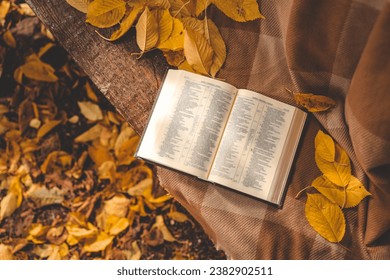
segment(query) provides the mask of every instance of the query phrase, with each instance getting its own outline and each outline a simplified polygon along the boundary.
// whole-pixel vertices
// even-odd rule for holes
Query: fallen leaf
[[[0,205],[0,222],[5,218],[6,218],[12,215],[15,211],[18,208],[17,203],[18,198],[16,194],[12,192],[8,192],[6,196],[1,200]]]
[[[105,226],[104,231],[111,235],[113,235],[115,236],[119,234],[128,228],[130,224],[128,219],[124,217],[120,217],[113,215],[111,215],[107,217],[105,221]]]
[[[215,77],[217,73],[220,69],[225,61],[226,57],[226,46],[222,37],[217,27],[214,23],[214,22],[209,19],[208,18],[206,22],[205,20],[205,29],[208,29],[208,31],[210,35],[210,44],[214,52],[214,57],[213,55],[212,63],[210,69],[210,73],[212,77]]]
[[[183,50],[184,48],[184,28],[183,24],[179,19],[175,18],[173,18],[172,32],[171,33],[169,37],[164,41],[160,41],[157,46],[160,50],[169,51],[167,50],[174,51]]]
[[[92,101],[96,103],[98,103],[98,98],[96,94],[92,88],[89,82],[87,81],[85,85],[86,93],[88,98]]]
[[[205,75],[209,74],[211,66],[213,62],[213,58],[214,52],[211,46],[206,39],[201,33],[195,31],[188,27],[184,32],[184,53],[187,61],[192,68],[198,72]]]
[[[335,145],[333,140],[330,136],[319,130],[315,138],[315,150],[317,154],[322,158],[327,161],[332,162],[335,160]]]
[[[148,7],[153,8],[165,9],[169,9],[170,7],[170,0],[148,0],[147,3]]]
[[[219,9],[226,15],[232,19],[239,22],[245,22],[264,18],[264,16],[260,13],[258,4],[256,0],[232,0],[228,1],[224,0],[211,0],[212,3],[216,5],[218,9]]]
[[[367,191],[361,182],[356,177],[352,176],[349,184],[345,187],[340,187],[334,184],[328,179],[324,176],[319,176],[312,182],[312,186],[316,188],[319,192],[329,199],[332,202],[338,205],[343,208],[349,208],[357,206],[361,201],[363,199],[371,194]]]
[[[104,180],[108,180],[111,184],[112,183],[115,181],[116,167],[115,163],[112,161],[105,161],[99,166],[98,171],[98,177],[100,181]]]
[[[103,119],[103,115],[101,110],[99,106],[96,104],[89,101],[85,101],[83,102],[78,102],[78,105],[80,109],[81,114],[87,119],[90,121],[96,121],[101,120]]]
[[[38,184],[32,184],[32,185],[25,194],[26,198],[34,202],[34,203],[36,207],[40,207],[52,204],[61,204],[64,200],[64,192],[57,187],[50,188],[50,189],[46,188],[46,186]]]
[[[190,17],[191,15],[190,11],[188,9],[188,4],[190,4],[190,1],[182,0],[170,0],[170,6],[169,11],[170,9],[171,15],[175,18],[181,18]]]
[[[136,150],[139,142],[140,138],[137,134],[126,141],[122,143],[122,145],[117,147],[116,152],[116,156],[118,163],[118,165],[128,165],[132,163],[136,159],[134,156]]]
[[[185,222],[189,220],[188,216],[183,213],[177,211],[173,211],[167,214],[168,216],[169,217],[175,221],[181,223]]]
[[[46,239],[46,234],[49,229],[49,226],[45,226],[39,223],[35,223],[31,225],[29,230],[29,234],[26,239],[31,241],[35,244],[41,244],[45,243]]]
[[[110,38],[106,38],[102,36],[105,40],[112,41],[118,40],[119,39],[128,32],[140,15],[144,8],[144,6],[141,1],[137,2],[132,2],[132,8],[130,12],[120,23],[119,29],[115,31],[111,34]]]
[[[142,236],[144,242],[148,245],[154,247],[158,246],[164,243],[164,238],[163,234],[159,228],[155,227],[154,226],[151,230],[144,232],[144,234]]]
[[[4,42],[10,47],[12,48],[16,48],[16,44],[17,44],[15,39],[12,33],[8,30],[4,32],[3,37]]]
[[[72,156],[67,153],[63,151],[54,151],[50,153],[42,164],[40,168],[43,173],[46,174],[58,169],[60,170],[64,169],[68,169],[71,167],[72,161],[73,160]]]
[[[109,147],[104,146],[98,141],[96,141],[96,140],[91,143],[93,144],[88,147],[88,154],[89,156],[96,165],[98,168],[102,164],[107,161],[114,161],[113,157],[110,152],[108,148]]]
[[[74,8],[81,12],[86,13],[87,13],[88,6],[90,1],[88,0],[66,0],[66,2]]]
[[[164,222],[164,219],[162,215],[157,215],[156,218],[156,220],[152,228],[156,227],[158,229],[162,232],[164,240],[171,242],[177,241],[176,240],[172,235],[169,230],[166,226]]]
[[[151,192],[153,185],[153,179],[151,178],[146,178],[134,186],[128,189],[127,193],[133,196],[139,196],[143,194],[147,189]]]
[[[137,243],[137,241],[133,241],[132,244],[129,254],[129,260],[137,260],[141,259],[142,254],[140,249]]]
[[[344,187],[350,182],[351,176],[351,169],[350,160],[345,150],[343,150],[337,143],[335,146],[335,154],[333,162],[326,159],[331,159],[333,156],[332,146],[329,140],[329,137],[323,137],[324,134],[320,131],[316,136],[315,145],[320,148],[315,150],[315,160],[317,165],[320,170],[330,181],[339,186]]]
[[[52,130],[59,125],[62,121],[60,120],[51,120],[47,122],[40,127],[37,133],[37,137],[38,139],[42,138],[46,135]]]
[[[9,1],[1,1],[0,4],[0,22],[1,24],[3,19],[4,20],[6,16],[7,15],[11,5],[11,2]]]
[[[28,78],[39,81],[46,82],[57,82],[59,78],[55,75],[55,71],[54,68],[50,65],[43,62],[38,58],[37,57],[28,61],[23,65],[19,67],[16,71],[19,70],[21,74],[23,74]]]
[[[327,198],[320,194],[307,194],[307,200],[305,208],[305,214],[307,219],[309,223],[313,228],[318,233],[327,240],[331,242],[340,242],[344,236],[345,232],[346,225],[344,215],[342,211],[338,205],[328,200]]]
[[[19,13],[26,16],[30,16],[31,17],[36,16],[35,14],[28,4],[24,3],[20,3],[18,9]]]
[[[111,27],[118,23],[122,19],[125,14],[126,10],[126,3],[122,0],[95,0],[89,4],[87,10],[87,17],[86,22],[96,27],[102,28],[106,28]]]
[[[157,45],[166,41],[170,36],[173,30],[173,25],[174,23],[173,18],[170,13],[168,9],[163,9],[165,10],[155,10],[152,12],[154,15],[156,19],[158,27],[158,32],[159,36]]]
[[[59,226],[57,227],[53,227],[49,229],[46,235],[46,239],[53,244],[58,245],[60,245],[66,241],[68,233],[65,228],[64,226]]]
[[[114,152],[116,157],[118,157],[120,153],[120,150],[124,143],[134,136],[137,135],[135,131],[125,122],[123,126],[121,127],[121,131],[118,136],[114,147]]]
[[[104,210],[108,217],[109,216],[114,215],[120,217],[125,217],[129,211],[130,201],[129,199],[122,195],[117,195],[110,199],[111,200],[106,200],[104,203]]]
[[[87,142],[92,141],[100,137],[101,131],[103,130],[104,126],[99,123],[93,126],[89,129],[75,138],[74,141],[77,143],[83,143]]]
[[[85,250],[87,252],[97,252],[105,250],[107,246],[111,243],[114,238],[114,236],[109,235],[103,231],[100,231],[96,238],[90,239],[86,241],[84,247],[83,245],[83,250]]]
[[[141,51],[144,52],[151,49],[151,48],[155,47],[159,39],[158,24],[156,19],[153,13],[146,7],[143,12],[140,16],[136,25],[136,38],[137,44]]]
[[[12,251],[12,247],[11,246],[0,243],[0,260],[13,260],[14,258]]]
[[[305,108],[310,112],[322,112],[327,110],[336,106],[336,102],[332,99],[328,97],[320,95],[316,95],[309,93],[293,93],[294,98],[296,103],[299,105],[303,106]]]

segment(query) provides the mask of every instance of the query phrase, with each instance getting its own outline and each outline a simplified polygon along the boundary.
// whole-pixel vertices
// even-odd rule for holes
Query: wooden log
[[[130,54],[140,52],[136,44],[134,31],[115,43],[105,41],[96,34],[96,28],[85,22],[85,15],[73,8],[65,0],[28,0],[26,1],[41,20],[49,29],[61,44],[91,79],[99,89],[137,132],[142,133],[162,79],[168,67],[161,54],[156,51],[146,54],[140,59]]]

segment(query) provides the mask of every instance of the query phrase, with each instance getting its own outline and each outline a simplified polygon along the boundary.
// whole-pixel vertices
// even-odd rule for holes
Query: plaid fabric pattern
[[[285,91],[285,87],[297,92],[308,92],[325,95],[337,100],[338,106],[329,112],[314,114],[308,121],[293,168],[283,208],[278,209],[271,205],[224,188],[203,182],[185,175],[158,167],[158,173],[161,184],[193,214],[214,241],[217,247],[223,249],[231,259],[390,259],[390,114],[388,109],[390,98],[388,93],[390,86],[390,4],[385,1],[348,1],[332,0],[268,1],[264,0],[259,3],[266,20],[241,24],[231,21],[215,10],[211,16],[219,27],[227,45],[228,57],[219,77],[240,88],[247,88],[294,105],[292,97]],[[346,234],[340,245],[330,243],[317,234],[306,221],[304,210],[306,198],[295,199],[295,195],[303,188],[309,185],[320,173],[314,161],[314,137],[319,129],[325,130],[349,153],[353,166],[353,174],[361,180],[373,195],[361,203],[357,208],[344,210],[347,222]]]
[[[224,188],[203,182],[186,175],[157,167],[160,182],[201,224],[219,249],[223,249],[231,259],[390,259],[390,112],[388,108],[390,103],[390,2],[386,0],[260,0],[260,9],[267,19],[244,23],[237,23],[230,20],[219,11],[213,10],[208,14],[217,24],[227,45],[228,56],[219,76],[237,87],[250,89],[291,104],[295,104],[291,96],[285,91],[285,87],[297,92],[308,92],[329,96],[338,101],[338,106],[330,111],[311,115],[307,123],[292,171],[284,204],[282,209]],[[126,40],[115,44],[104,41],[96,35],[93,28],[85,23],[83,17],[62,0],[26,0],[81,67],[138,133],[142,133],[166,67],[156,53],[157,59],[141,59],[137,61],[128,53],[136,50],[135,42]],[[340,245],[327,242],[310,227],[304,216],[305,196],[295,200],[295,195],[320,174],[314,162],[314,137],[319,129],[326,130],[348,153],[352,162],[354,176],[358,177],[372,194],[371,198],[365,199],[357,208],[344,210],[347,222],[346,233]]]

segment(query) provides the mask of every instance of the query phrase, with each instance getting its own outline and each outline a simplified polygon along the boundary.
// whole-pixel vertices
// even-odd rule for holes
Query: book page
[[[226,83],[199,75],[179,70],[169,70],[162,87],[137,153],[139,157],[206,179],[208,173],[229,114],[234,101],[237,89]]]
[[[295,107],[283,103],[251,91],[245,90],[239,90],[213,165],[210,173],[209,180],[214,182],[246,193],[267,200],[268,196],[273,185],[274,178],[294,114]]]

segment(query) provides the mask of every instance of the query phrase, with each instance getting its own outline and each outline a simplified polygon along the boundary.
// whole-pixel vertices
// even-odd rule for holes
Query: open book
[[[249,90],[238,89],[227,83],[210,78],[180,70],[169,70],[167,74],[136,152],[136,156],[145,160],[193,175],[200,178],[276,204],[281,205],[283,195],[290,169],[306,118],[306,113],[297,108]]]

